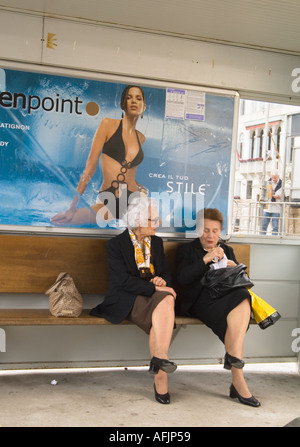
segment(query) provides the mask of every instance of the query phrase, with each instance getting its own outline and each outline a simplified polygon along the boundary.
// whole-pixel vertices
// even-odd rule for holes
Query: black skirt
[[[197,318],[203,322],[207,326],[218,336],[220,340],[224,343],[226,330],[227,330],[227,315],[244,300],[248,298],[251,303],[251,296],[247,289],[241,288],[234,290],[218,299],[211,298],[209,291],[205,286],[196,301],[189,310],[189,314],[193,317]]]

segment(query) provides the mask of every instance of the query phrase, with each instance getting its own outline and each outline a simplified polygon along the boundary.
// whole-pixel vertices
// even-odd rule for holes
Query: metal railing
[[[278,220],[278,232],[274,233],[271,220],[269,224],[266,233],[263,230],[264,211],[268,202],[234,199],[233,205],[232,228],[232,234],[255,235],[271,235],[281,237],[300,237],[300,202],[276,202],[276,205],[280,205],[280,214],[278,218],[274,218]]]

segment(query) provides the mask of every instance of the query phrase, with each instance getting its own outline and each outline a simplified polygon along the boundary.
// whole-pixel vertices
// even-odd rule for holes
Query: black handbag
[[[211,269],[207,271],[200,281],[202,285],[208,288],[210,294],[213,299],[217,299],[223,296],[228,293],[232,290],[239,288],[246,288],[248,289],[254,286],[253,282],[250,279],[246,273],[246,269],[247,267],[243,264],[239,264],[234,267],[230,267],[217,269]]]

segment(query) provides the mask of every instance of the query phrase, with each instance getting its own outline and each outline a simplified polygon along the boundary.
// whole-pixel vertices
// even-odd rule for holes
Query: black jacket
[[[209,265],[204,263],[203,258],[207,252],[203,249],[199,237],[191,242],[180,245],[177,250],[176,263],[177,266],[176,279],[180,287],[180,292],[178,293],[176,307],[178,314],[187,315],[190,308],[201,293],[203,287],[200,280],[209,269]],[[233,260],[234,262],[238,263],[236,259],[232,248],[224,243],[220,243],[220,245],[223,249],[228,259]]]
[[[118,324],[124,320],[129,315],[137,295],[142,295],[150,298],[155,291],[155,287],[152,283],[141,278],[135,261],[134,250],[128,230],[124,232],[108,241],[106,247],[107,255],[108,277],[108,289],[104,301],[91,311],[91,315],[105,318],[112,323]],[[160,276],[167,282],[167,286],[171,286],[171,276],[165,258],[162,239],[156,236],[151,236],[151,254],[156,276]]]

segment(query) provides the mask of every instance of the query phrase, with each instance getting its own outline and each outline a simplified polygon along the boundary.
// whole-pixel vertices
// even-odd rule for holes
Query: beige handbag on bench
[[[82,306],[83,302],[82,297],[75,285],[75,284],[71,276],[67,273],[60,273],[55,282],[45,293],[45,294],[49,296],[49,307],[51,314],[57,317],[79,317],[82,311]]]

